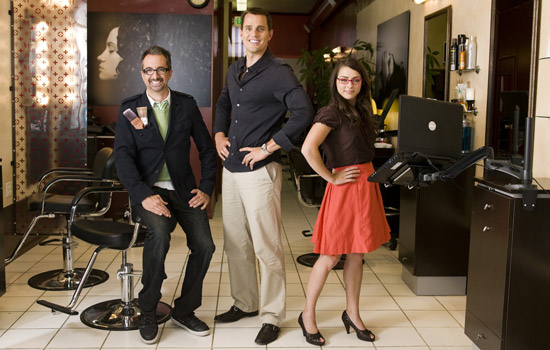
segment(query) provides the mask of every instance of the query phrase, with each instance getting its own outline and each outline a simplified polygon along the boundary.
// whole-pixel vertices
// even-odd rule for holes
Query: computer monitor
[[[399,101],[398,134],[398,148],[399,152],[418,152],[431,157],[438,157],[456,159],[460,158],[462,145],[462,129],[463,107],[459,104],[405,95],[401,95]]]

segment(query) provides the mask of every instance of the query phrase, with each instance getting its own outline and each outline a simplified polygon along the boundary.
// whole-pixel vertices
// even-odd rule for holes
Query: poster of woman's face
[[[94,105],[119,105],[123,99],[141,93],[145,90],[141,77],[141,55],[149,46],[156,45],[168,49],[171,53],[173,74],[169,85],[171,89],[190,94],[196,99],[198,106],[209,107],[211,103],[211,15],[109,13],[90,12],[88,16],[88,50],[89,56],[88,69],[88,103]]]
[[[408,63],[410,16],[410,10],[399,15],[378,25],[377,32],[376,69],[375,94],[374,98],[380,109],[383,106],[385,101],[394,89],[399,89],[399,94],[407,94]]]
[[[99,80],[114,80],[118,79],[118,73],[117,69],[119,64],[123,59],[118,52],[118,32],[119,28],[118,26],[111,29],[107,37],[105,44],[105,50],[96,58],[99,62]]]

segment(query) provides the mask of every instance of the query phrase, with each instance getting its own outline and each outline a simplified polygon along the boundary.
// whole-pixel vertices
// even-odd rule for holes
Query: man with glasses
[[[281,233],[281,202],[282,170],[280,158],[280,148],[290,151],[313,121],[313,110],[310,100],[290,68],[284,61],[273,56],[267,45],[273,35],[272,22],[269,13],[262,9],[250,8],[242,14],[241,36],[246,55],[229,67],[225,86],[217,103],[214,131],[217,153],[224,162],[222,195],[223,211],[224,246],[228,262],[231,290],[234,303],[230,310],[215,317],[216,322],[235,322],[242,318],[260,315],[262,326],[255,340],[256,344],[265,345],[276,340],[285,316],[285,278],[284,255]],[[256,260],[259,264],[261,275],[261,293],[258,292]],[[283,125],[288,110],[290,115],[287,122]]]
[[[169,246],[171,233],[179,223],[185,233],[190,252],[180,297],[174,301],[172,321],[192,334],[202,336],[210,334],[209,326],[195,316],[194,311],[201,305],[203,280],[215,248],[211,235],[206,209],[215,185],[217,160],[214,145],[194,99],[189,95],[169,89],[168,85],[172,72],[170,51],[154,45],[144,52],[141,59],[141,75],[147,91],[122,101],[115,136],[115,154],[118,176],[128,191],[134,211],[148,228],[143,251],[143,261],[142,290],[138,293],[141,310],[139,329],[142,340],[148,344],[156,343],[159,337],[156,315],[157,305],[161,298],[162,281],[167,278],[164,265]],[[201,164],[201,181],[197,188],[190,162],[191,137],[197,147]]]

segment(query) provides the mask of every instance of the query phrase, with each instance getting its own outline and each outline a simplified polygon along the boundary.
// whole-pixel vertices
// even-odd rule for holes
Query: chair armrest
[[[93,174],[93,170],[87,168],[65,167],[60,167],[58,168],[54,168],[47,171],[42,174],[41,177],[38,182],[40,184],[38,185],[39,191],[41,186],[46,180],[46,179],[52,175],[63,175],[74,174],[91,175]]]
[[[115,183],[119,183],[119,181],[115,179],[105,179],[100,177],[84,176],[59,176],[52,179],[45,184],[41,192],[47,193],[51,186],[57,183],[62,182],[85,182],[89,183],[94,182],[98,182],[107,184],[109,183],[113,184]]]
[[[83,182],[92,182],[101,184],[114,185],[120,185],[119,181],[115,179],[104,179],[95,177],[91,177],[87,176],[88,177],[58,177],[50,181],[42,191],[41,199],[40,201],[41,213],[44,213],[45,203],[49,188],[58,182],[68,181]]]
[[[93,193],[107,193],[124,192],[128,191],[121,185],[117,183],[117,184],[111,187],[102,187],[98,186],[92,187],[86,187],[80,190],[75,196],[72,201],[71,206],[71,212],[69,220],[69,228],[74,220],[76,213],[76,209],[80,201],[87,196]]]

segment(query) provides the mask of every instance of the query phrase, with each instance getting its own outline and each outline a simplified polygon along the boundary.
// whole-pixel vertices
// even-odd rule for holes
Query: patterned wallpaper
[[[57,167],[82,167],[86,166],[87,46],[87,0],[13,0],[13,52],[14,60],[15,166],[16,178],[14,186],[17,202],[36,192],[36,182],[45,170]],[[25,210],[17,210],[17,222],[27,222],[19,219],[19,215],[25,215]]]

